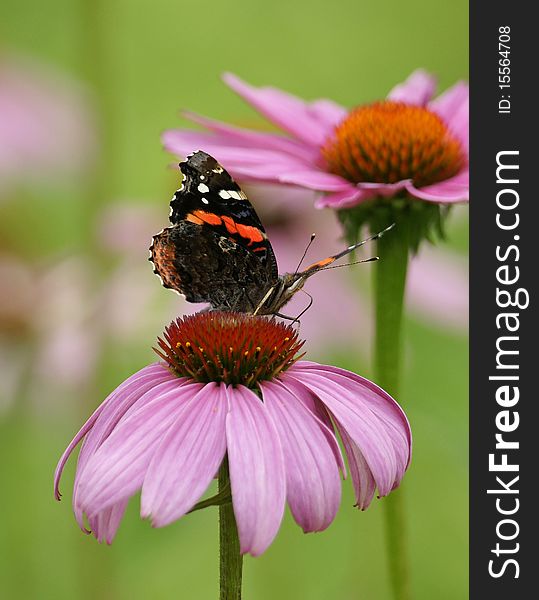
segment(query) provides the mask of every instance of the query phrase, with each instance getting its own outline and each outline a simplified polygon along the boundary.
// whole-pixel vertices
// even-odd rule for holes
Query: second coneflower
[[[56,497],[60,499],[59,482],[65,463],[77,444],[84,438],[78,461],[73,496],[74,513],[81,528],[110,543],[115,536],[129,498],[141,489],[141,514],[158,527],[169,524],[194,508],[219,471],[220,492],[216,501],[237,526],[238,552],[258,555],[265,551],[277,534],[287,501],[296,522],[307,532],[324,530],[333,520],[340,504],[341,488],[339,473],[347,475],[336,432],[341,436],[359,508],[367,509],[376,491],[383,497],[399,484],[410,462],[411,434],[407,419],[395,400],[373,383],[346,370],[297,359],[302,344],[294,327],[263,317],[234,313],[207,312],[180,319],[168,326],[157,350],[162,360],[146,367],[126,380],[102,403],[73,439],[59,462],[55,478]]]

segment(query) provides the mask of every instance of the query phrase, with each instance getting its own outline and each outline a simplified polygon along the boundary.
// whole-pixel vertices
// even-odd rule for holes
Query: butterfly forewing
[[[181,188],[175,194],[171,202],[170,220],[173,225],[155,236],[151,249],[151,259],[164,285],[181,293],[191,302],[208,302],[215,308],[225,308],[247,312],[253,312],[261,298],[278,280],[277,266],[273,250],[258,216],[244,193],[227,172],[215,159],[200,150],[179,165],[184,177]]]

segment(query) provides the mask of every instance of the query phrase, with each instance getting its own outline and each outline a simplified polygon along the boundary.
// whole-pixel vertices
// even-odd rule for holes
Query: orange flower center
[[[163,338],[158,339],[159,349],[154,348],[158,355],[166,361],[173,372],[182,377],[187,377],[203,383],[214,382],[222,382],[233,385],[241,384],[256,389],[256,385],[259,381],[272,379],[299,359],[298,352],[304,343],[298,339],[297,331],[290,326],[269,318],[241,313],[208,311],[177,319],[166,328]]]
[[[435,183],[456,175],[465,164],[465,156],[459,140],[453,136],[441,118],[426,108],[390,101],[382,101],[356,108],[336,127],[334,135],[324,145],[322,152],[329,171],[352,182],[393,183],[410,178],[417,187]]]

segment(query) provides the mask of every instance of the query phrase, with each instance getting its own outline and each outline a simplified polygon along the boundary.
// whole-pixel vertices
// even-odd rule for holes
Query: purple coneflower
[[[461,81],[433,100],[436,79],[422,70],[417,70],[403,83],[396,86],[386,99],[349,110],[329,100],[318,100],[310,103],[272,87],[255,88],[231,74],[225,74],[223,81],[264,116],[285,132],[287,136],[238,128],[191,113],[184,113],[187,118],[207,128],[211,132],[197,132],[179,129],[165,132],[163,139],[166,149],[182,157],[200,147],[216,157],[240,181],[254,180],[294,185],[322,192],[316,206],[338,209],[349,208],[371,199],[407,194],[416,199],[443,204],[467,201],[469,190],[468,150],[468,86]]]
[[[141,489],[141,515],[158,528],[169,524],[193,509],[227,459],[230,476],[231,498],[238,530],[241,553],[262,554],[271,543],[280,527],[286,500],[294,518],[305,532],[322,531],[333,521],[340,502],[341,490],[339,472],[347,476],[336,433],[340,435],[354,486],[358,508],[367,509],[377,490],[382,497],[398,486],[410,462],[411,436],[408,420],[399,406],[387,393],[368,380],[343,369],[300,360],[298,353],[303,344],[293,327],[268,318],[234,313],[206,312],[175,320],[166,330],[157,351],[163,361],[149,365],[126,380],[99,407],[79,431],[62,456],[55,473],[55,497],[60,498],[58,486],[65,463],[77,444],[84,438],[78,460],[73,496],[75,516],[82,529],[86,529],[84,515],[95,538],[110,543],[115,535],[129,498]]]

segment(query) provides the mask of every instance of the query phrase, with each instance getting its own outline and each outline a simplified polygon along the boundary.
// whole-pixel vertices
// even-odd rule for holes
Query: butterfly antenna
[[[312,232],[310,240],[307,246],[306,247],[304,252],[294,272],[294,275],[297,274],[302,263],[305,258],[308,251],[316,236],[316,234]]]
[[[369,242],[376,240],[380,238],[387,232],[391,230],[395,226],[395,222],[386,228],[379,232],[357,243],[350,246],[340,253],[332,257],[336,260],[360,247]],[[355,262],[351,264],[356,264]]]
[[[348,263],[341,264],[324,267],[319,269],[319,271],[339,268],[346,267],[358,264],[363,263],[375,262],[379,260],[379,256],[374,256],[376,257],[372,257],[365,259],[359,260]]]

